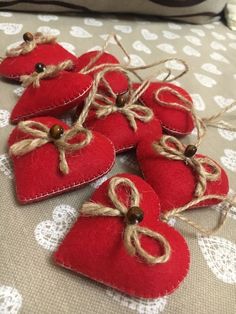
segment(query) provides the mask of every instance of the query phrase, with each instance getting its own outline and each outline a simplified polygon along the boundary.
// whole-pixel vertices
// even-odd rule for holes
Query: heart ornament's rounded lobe
[[[63,174],[59,168],[59,149],[51,142],[47,143],[23,155],[19,156],[12,155],[13,164],[15,177],[16,193],[17,198],[20,203],[28,203],[37,201],[77,188],[97,179],[107,173],[113,165],[115,158],[115,154],[114,147],[110,140],[104,136],[96,132],[92,132],[92,139],[90,143],[82,148],[77,150],[65,152],[65,156],[69,169],[69,174]],[[39,117],[32,120],[43,124],[49,128],[56,124],[60,126],[66,131],[70,128],[63,122],[52,117]],[[16,127],[10,135],[8,143],[9,147],[25,139],[35,138],[23,132]],[[74,143],[81,142],[84,138],[84,134],[79,134],[70,140]]]
[[[140,206],[143,210],[144,216],[143,220],[138,225],[141,227],[148,228],[164,237],[168,241],[171,251],[170,257],[167,262],[151,265],[137,255],[129,255],[125,247],[123,236],[126,225],[123,217],[94,216],[86,217],[80,216],[61,244],[54,256],[54,260],[57,264],[118,290],[131,296],[148,299],[158,298],[174,291],[180,284],[188,273],[190,259],[188,247],[183,237],[174,229],[167,224],[159,221],[160,209],[159,198],[149,184],[139,177],[129,174],[120,174],[115,177],[129,178],[136,187],[141,197]],[[91,198],[92,202],[115,208],[108,197],[109,179],[102,184],[94,193]],[[165,250],[159,242],[142,234],[139,239],[142,247],[150,254],[161,256]],[[119,200],[128,207],[130,200],[129,190],[122,186],[117,188],[116,193]]]
[[[156,98],[156,93],[160,89],[166,87],[172,89],[177,92],[182,96],[188,101],[192,103],[191,95],[186,91],[182,88],[171,83],[163,82],[152,82],[146,90],[141,96],[139,100],[146,106],[152,109],[155,115],[160,121],[163,128],[166,133],[171,134],[175,136],[183,136],[191,133],[194,127],[193,117],[192,117],[191,113],[181,108],[176,107],[171,105],[171,103],[175,103],[185,107],[188,106],[174,94],[167,90],[163,90],[157,97],[162,101],[170,104],[170,105],[160,104]],[[141,84],[138,83],[134,84],[134,88],[139,88],[137,87]]]
[[[34,87],[32,84],[28,86],[23,94],[19,99],[12,112],[10,118],[12,123],[16,123],[23,120],[38,116],[58,116],[78,105],[82,104],[88,93],[92,85],[92,78],[88,75],[73,72],[61,71],[56,77],[41,79],[39,87]]]
[[[66,60],[71,60],[76,63],[76,57],[57,43],[48,43],[46,44],[40,44],[35,47],[32,51],[26,54],[13,57],[6,57],[0,64],[0,75],[4,76],[4,77],[12,79],[19,80],[20,76],[24,75],[28,75],[34,72],[34,68],[36,63],[42,63],[46,65],[55,65]]]

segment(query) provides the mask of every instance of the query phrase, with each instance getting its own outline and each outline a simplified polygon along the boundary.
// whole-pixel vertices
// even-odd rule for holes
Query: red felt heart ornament
[[[120,174],[103,183],[93,194],[89,203],[83,205],[80,211],[80,216],[59,247],[54,256],[55,263],[118,290],[131,296],[148,299],[158,298],[174,291],[180,284],[188,273],[190,259],[188,247],[183,237],[173,228],[159,220],[160,206],[158,197],[150,185],[139,177],[129,174]],[[136,203],[140,207],[130,207]],[[143,215],[141,220],[140,211]]]
[[[92,78],[88,75],[62,70],[52,77],[47,77],[40,80],[38,87],[34,85],[34,82],[28,86],[23,94],[18,101],[13,110],[10,118],[12,123],[16,123],[22,120],[26,120],[32,117],[45,115],[58,116],[63,113],[82,103],[86,97],[92,85]],[[71,61],[66,61],[56,66],[57,67],[67,63],[73,65]],[[34,72],[31,77],[35,78],[38,73]],[[51,66],[45,69],[52,68]]]
[[[227,196],[229,189],[229,185],[227,176],[223,168],[222,168],[214,161],[208,157],[198,154],[189,158],[185,157],[183,150],[184,146],[174,138],[169,136],[163,136],[161,140],[166,139],[172,142],[166,146],[171,148],[175,147],[178,151],[173,152],[160,145],[160,141],[155,141],[159,148],[159,151],[152,140],[141,141],[137,147],[137,160],[144,177],[157,193],[159,197],[162,211],[165,212],[178,208],[203,195],[212,195]],[[213,198],[199,202],[195,207],[200,207],[212,205],[219,203],[221,200]],[[205,186],[205,189],[201,186]]]
[[[99,67],[98,69],[90,71],[90,69],[103,64],[109,64],[113,65],[119,64],[119,60],[111,54],[106,52],[96,51],[91,51],[81,55],[77,60],[76,63],[75,71],[78,71],[82,73],[86,70],[94,78],[96,74],[105,67]],[[111,88],[115,94],[121,94],[127,91],[128,87],[128,81],[126,77],[122,72],[118,71],[111,71],[108,73],[106,73],[105,78]],[[102,81],[98,87],[103,90],[106,89]]]
[[[34,70],[35,64],[40,63],[47,65],[55,65],[66,60],[71,60],[76,62],[76,57],[53,40],[52,42],[44,43],[36,45],[32,50],[27,53],[15,56],[11,56],[4,58],[0,65],[0,75],[10,79],[19,80],[21,75],[27,75],[31,74]]]
[[[177,92],[190,103],[192,103],[191,97],[187,91],[182,88],[175,85],[171,83],[163,82],[152,82],[143,94],[140,96],[139,101],[144,105],[152,109],[156,117],[159,119],[164,131],[169,134],[176,136],[183,136],[191,133],[194,127],[194,121],[190,111],[187,111],[180,107],[189,107],[186,103],[170,91],[164,90],[159,93],[160,88],[166,87]],[[133,88],[136,88],[141,84],[135,83]]]
[[[22,203],[27,203],[37,201],[77,188],[98,178],[108,172],[113,165],[115,156],[114,147],[110,140],[98,133],[88,131],[81,126],[78,131],[71,129],[63,122],[52,117],[40,117],[27,121],[21,122],[13,131],[10,136],[8,143],[13,161],[17,199]]]

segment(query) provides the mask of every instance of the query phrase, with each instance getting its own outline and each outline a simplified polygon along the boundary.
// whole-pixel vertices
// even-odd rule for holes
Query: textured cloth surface
[[[52,254],[78,214],[78,210],[83,201],[88,200],[100,180],[83,188],[30,205],[19,206],[16,200],[14,177],[7,153],[7,140],[13,128],[9,123],[9,116],[18,99],[19,85],[1,79],[0,86],[0,198],[0,312],[9,313],[6,309],[10,307],[13,313],[46,313],[50,314],[65,313],[107,314],[114,313],[170,314],[174,313],[231,314],[236,313],[235,294],[236,272],[235,268],[236,254],[235,235],[236,209],[232,209],[225,226],[219,233],[210,237],[196,236],[191,228],[178,221],[172,221],[177,229],[183,234],[189,246],[191,255],[191,265],[189,274],[183,284],[172,295],[148,302],[127,297],[102,285],[56,266],[52,262]],[[131,55],[133,65],[147,63],[173,56],[183,58],[190,66],[190,72],[177,82],[190,93],[199,115],[203,117],[212,114],[236,97],[235,86],[236,81],[235,60],[236,34],[219,22],[200,26],[163,22],[155,22],[143,19],[129,19],[114,16],[110,17],[71,17],[9,13],[0,13],[0,27],[1,57],[5,52],[5,48],[14,42],[20,41],[24,32],[43,31],[59,35],[58,42],[71,51],[79,55],[95,47],[103,45],[107,34],[113,31],[117,32],[127,50]],[[236,190],[236,133],[210,128],[198,152],[210,156],[224,167],[229,177],[231,189]],[[205,209],[195,209],[187,212],[186,216],[206,227],[210,227],[216,224],[221,205]],[[118,155],[114,168],[106,177],[123,172],[140,174],[133,152]],[[122,61],[124,56],[112,43],[108,50]],[[225,116],[226,121],[235,122],[235,110]],[[194,139],[194,135],[185,139],[185,143],[191,143]],[[178,70],[178,65],[173,61],[169,66]],[[69,123],[69,116],[63,118]]]

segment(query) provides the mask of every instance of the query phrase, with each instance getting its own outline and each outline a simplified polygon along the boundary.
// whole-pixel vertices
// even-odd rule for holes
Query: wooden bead
[[[46,68],[46,66],[42,63],[37,63],[35,66],[35,71],[38,73],[42,73]]]
[[[125,105],[128,101],[129,95],[128,93],[125,93],[117,95],[116,102],[116,106],[121,108],[125,106]]]
[[[189,158],[193,157],[197,151],[197,147],[194,145],[188,145],[185,150],[184,155]]]
[[[129,208],[127,213],[126,216],[126,222],[129,224],[136,224],[140,223],[143,219],[144,215],[143,211],[140,207],[134,206]]]
[[[27,32],[23,34],[23,39],[26,43],[27,42],[33,41],[34,37],[32,33],[28,32]]]
[[[51,138],[56,139],[56,140],[60,138],[63,134],[64,133],[64,129],[59,125],[55,124],[56,125],[53,125],[50,129],[49,133]]]

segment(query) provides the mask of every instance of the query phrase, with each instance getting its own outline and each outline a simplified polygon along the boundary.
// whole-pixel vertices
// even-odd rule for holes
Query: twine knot
[[[40,63],[36,64],[35,66],[35,70],[32,74],[28,75],[22,75],[20,78],[23,87],[27,87],[32,84],[33,86],[38,88],[40,85],[41,78],[42,79],[50,78],[58,76],[61,71],[68,70],[72,69],[74,65],[72,61],[71,60],[67,60],[55,65],[51,65],[45,66],[44,64]]]
[[[26,154],[48,143],[53,143],[58,150],[59,154],[59,167],[60,171],[64,174],[69,174],[69,167],[66,158],[66,152],[70,152],[75,151],[84,147],[88,145],[92,139],[92,133],[88,130],[81,126],[77,126],[70,129],[71,130],[64,131],[62,127],[58,125],[55,125],[50,128],[39,122],[28,120],[30,121],[23,121],[18,124],[18,129],[23,132],[34,137],[35,138],[25,139],[20,141],[14,144],[10,147],[10,154],[16,156],[21,156]],[[69,141],[78,134],[83,133],[86,137],[78,143],[70,143]]]
[[[84,203],[80,211],[81,216],[101,216],[124,217],[125,228],[124,231],[123,241],[128,254],[132,255],[138,255],[144,259],[146,263],[151,264],[165,263],[169,260],[171,253],[171,248],[169,243],[164,236],[146,227],[143,227],[138,224],[143,220],[144,214],[142,210],[139,206],[141,197],[134,183],[130,179],[121,177],[115,177],[110,180],[108,188],[108,196],[114,207],[108,207],[102,204],[91,202]],[[148,253],[142,246],[140,242],[140,235],[145,235],[161,243],[164,249],[164,252],[162,256],[154,256]],[[122,202],[119,199],[116,191],[119,185],[126,188],[126,191],[129,191],[129,198],[130,206],[128,207]]]
[[[196,149],[193,155],[194,149],[190,146],[197,147],[193,145],[189,145],[186,147],[177,139],[174,137],[165,135],[161,138],[159,142],[154,142],[153,145],[154,149],[161,155],[169,159],[174,160],[184,161],[188,165],[196,172],[198,177],[198,181],[195,188],[194,195],[195,197],[199,197],[203,196],[206,190],[207,185],[207,181],[215,181],[219,178],[221,171],[219,166],[214,162],[210,159],[206,157],[196,157],[195,155]],[[211,172],[209,172],[205,169],[204,165],[211,167]],[[190,152],[192,151],[192,154],[188,153]]]
[[[24,42],[23,42],[18,46],[10,49],[6,52],[6,56],[9,57],[15,57],[20,55],[24,55],[32,51],[37,45],[42,44],[53,43],[56,41],[56,37],[54,36],[49,35],[45,35],[39,32],[34,33],[36,34],[26,33],[23,36]]]

